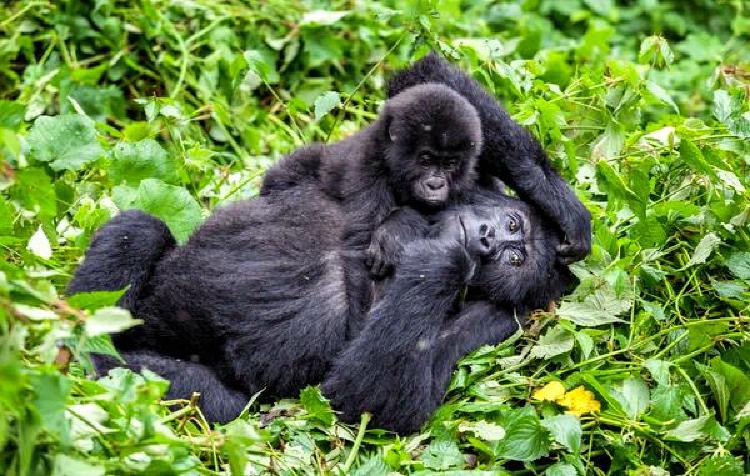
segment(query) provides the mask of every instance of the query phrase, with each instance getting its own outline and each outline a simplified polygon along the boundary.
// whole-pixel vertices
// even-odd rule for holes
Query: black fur
[[[262,389],[261,400],[294,396],[307,385],[322,382],[335,359],[359,333],[366,316],[353,312],[347,301],[347,254],[339,239],[347,221],[339,206],[315,188],[305,185],[217,210],[186,243],[147,263],[139,259],[144,250],[118,245],[137,228],[149,241],[142,242],[142,249],[172,240],[167,231],[139,213],[124,213],[99,231],[69,289],[77,291],[111,289],[120,273],[143,277],[143,270],[154,269],[143,285],[130,287],[139,290],[138,299],[121,303],[145,324],[118,335],[115,343],[136,370],[143,366],[174,375],[186,371],[186,377],[173,383],[171,396],[188,398],[205,369],[210,369],[228,388],[215,394],[203,386],[206,416],[221,422],[238,407],[236,398],[228,399],[228,410],[219,405],[226,394],[250,396]],[[544,229],[525,204],[498,194],[477,195],[467,210],[506,207],[522,210],[530,220],[525,237],[527,274],[502,262],[480,266],[467,293],[468,302],[484,302],[509,311],[515,305],[522,314],[528,305],[558,297],[559,269],[554,258],[555,238]],[[441,293],[454,295],[463,272],[434,257],[433,247],[457,258],[442,236],[443,214],[433,226],[417,213],[414,223],[433,238],[409,248],[416,255],[424,244],[425,256],[419,261],[425,273],[444,283]],[[403,294],[415,297],[415,303],[429,298],[418,295],[424,287],[406,288],[414,282],[397,277],[386,284],[377,309],[393,309],[393,320],[405,312],[418,313],[417,305],[398,311]],[[424,316],[456,316],[456,303],[452,302],[443,309],[424,308]],[[461,350],[455,359],[440,360],[440,370],[448,376]],[[380,340],[365,345],[398,351],[393,342]],[[471,350],[482,337],[475,336],[454,346]],[[105,269],[115,264],[124,268],[109,274],[90,274],[91,269]],[[403,384],[402,370],[394,369],[393,387]],[[413,319],[414,332],[433,332],[420,327],[424,319]],[[361,291],[371,296],[374,285],[366,279]],[[422,388],[425,382],[414,382],[423,392],[440,393],[440,389]],[[155,361],[140,355],[159,353],[164,359]],[[411,317],[395,327],[410,326]],[[493,281],[508,279],[513,282],[502,284]],[[186,361],[181,368],[175,359]],[[200,377],[189,377],[194,370]],[[362,254],[352,257],[362,261]]]
[[[437,54],[433,52],[398,73],[390,81],[388,87],[388,97],[394,97],[420,84],[444,84],[461,94],[475,109],[480,116],[484,144],[477,166],[480,182],[485,183],[492,177],[499,178],[516,191],[522,200],[534,205],[559,226],[567,239],[567,243],[561,244],[558,250],[561,260],[566,263],[582,259],[591,251],[591,215],[572,190],[552,167],[540,143],[525,129],[511,119],[507,112],[484,89],[480,84]]]

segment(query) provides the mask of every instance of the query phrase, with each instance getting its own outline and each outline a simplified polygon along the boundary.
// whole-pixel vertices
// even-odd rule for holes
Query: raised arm
[[[391,97],[412,86],[425,83],[441,83],[447,85],[465,97],[476,109],[480,116],[484,143],[478,166],[480,179],[487,180],[490,176],[499,178],[515,190],[523,200],[535,205],[547,216],[556,222],[566,237],[567,243],[562,244],[558,250],[561,260],[566,263],[582,259],[589,253],[591,245],[591,215],[569,186],[552,167],[540,143],[523,127],[511,119],[506,110],[476,81],[434,52],[394,75],[389,84],[388,96]]]
[[[384,294],[374,307],[363,331],[337,359],[322,385],[322,390],[331,400],[335,409],[341,411],[343,421],[355,422],[362,412],[371,412],[375,425],[400,432],[416,431],[427,419],[439,403],[442,396],[437,394],[433,367],[445,324],[455,313],[458,297],[474,271],[474,262],[459,243],[446,243],[431,241],[415,241],[407,247],[392,279],[387,282]]]

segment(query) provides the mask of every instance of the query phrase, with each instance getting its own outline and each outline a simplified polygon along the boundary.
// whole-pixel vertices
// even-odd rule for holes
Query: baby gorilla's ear
[[[398,135],[395,129],[394,124],[393,117],[391,113],[387,113],[384,119],[384,130],[386,134],[386,140],[393,143],[398,139]]]

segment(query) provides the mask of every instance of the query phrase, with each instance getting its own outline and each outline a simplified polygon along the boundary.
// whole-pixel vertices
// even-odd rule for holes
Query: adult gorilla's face
[[[557,261],[556,246],[560,244],[560,238],[554,228],[545,225],[541,217],[524,202],[507,197],[496,205],[478,205],[453,208],[441,214],[438,224],[440,238],[458,240],[478,262],[471,284],[493,301],[532,308],[546,307],[550,301],[559,298],[573,278],[568,269]]]

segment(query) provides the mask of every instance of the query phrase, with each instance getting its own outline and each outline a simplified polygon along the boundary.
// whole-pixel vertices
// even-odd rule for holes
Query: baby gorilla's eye
[[[426,166],[431,164],[432,160],[432,155],[428,152],[421,152],[419,155],[418,160],[420,165]]]
[[[509,232],[514,233],[520,228],[520,222],[518,218],[514,216],[510,215],[512,216],[509,216],[509,220],[507,226]]]
[[[508,256],[508,260],[511,265],[516,266],[520,266],[522,265],[524,261],[524,257],[522,253],[517,250],[509,250]]]
[[[446,159],[444,163],[447,168],[454,169],[458,166],[458,158],[454,157],[450,157]]]

